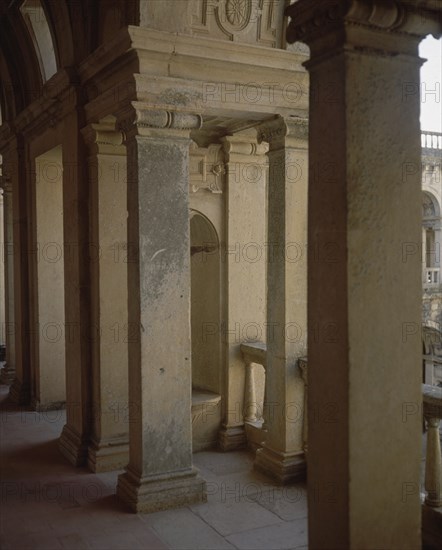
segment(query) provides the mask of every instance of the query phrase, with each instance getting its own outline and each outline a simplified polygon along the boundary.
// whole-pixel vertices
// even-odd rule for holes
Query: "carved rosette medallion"
[[[229,23],[237,30],[242,30],[249,23],[251,14],[252,5],[251,0],[226,0],[225,8],[226,18]]]
[[[217,5],[215,12],[216,21],[219,27],[226,35],[230,37],[234,34],[246,28],[250,23],[252,11],[252,0],[223,0]]]

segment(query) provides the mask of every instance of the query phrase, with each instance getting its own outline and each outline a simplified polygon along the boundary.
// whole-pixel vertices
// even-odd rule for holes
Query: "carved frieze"
[[[222,194],[224,187],[225,174],[226,172],[222,147],[223,146],[214,144],[210,145],[206,148],[200,148],[193,142],[190,151],[190,188],[191,192],[195,193],[201,190],[205,190],[215,194]]]
[[[245,43],[258,44],[269,47],[282,47],[282,36],[284,3],[279,0],[192,0],[190,15],[190,24],[193,35],[208,35],[212,37]]]

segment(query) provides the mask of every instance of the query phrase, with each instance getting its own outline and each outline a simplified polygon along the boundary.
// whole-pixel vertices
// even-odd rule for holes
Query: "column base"
[[[265,446],[265,443],[262,448],[257,450],[253,468],[272,478],[282,485],[306,479],[306,462],[304,452],[294,454],[277,452]]]
[[[9,396],[10,400],[18,405],[28,405],[30,401],[30,388],[29,384],[21,382],[19,379],[15,378],[13,381],[9,391]]]
[[[75,432],[71,427],[66,424],[63,428],[63,430],[59,440],[59,449],[68,461],[75,466],[84,466],[87,462],[88,447],[87,444],[80,435]]]
[[[197,470],[192,468],[183,473],[179,472],[171,472],[170,474],[146,477],[141,479],[128,468],[126,472],[118,477],[117,495],[134,513],[148,513],[195,504],[207,501],[206,482],[198,475]]]
[[[88,451],[87,464],[89,469],[95,473],[104,472],[122,469],[126,467],[129,461],[129,443],[128,438],[115,438],[98,442],[93,440],[89,446]]]
[[[246,447],[247,442],[245,430],[244,425],[240,426],[228,427],[224,427],[219,431],[218,441],[220,449],[225,452],[230,451],[241,449]]]
[[[12,385],[15,377],[15,368],[11,366],[11,367],[6,363],[4,363],[4,365],[0,372],[0,383],[6,385]]]

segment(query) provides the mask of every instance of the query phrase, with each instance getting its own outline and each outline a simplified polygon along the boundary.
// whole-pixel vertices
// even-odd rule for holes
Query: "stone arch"
[[[18,9],[13,7],[2,20],[2,31],[0,35],[0,48],[4,62],[0,62],[0,77],[8,89],[7,93],[3,92],[9,102],[6,109],[5,119],[13,118],[8,112],[17,114],[36,98],[40,93],[43,82],[39,67],[38,59],[23,18]]]
[[[431,218],[440,217],[440,213],[441,211],[438,199],[436,198],[434,194],[430,192],[425,190],[423,193],[422,201],[423,219]]]
[[[41,0],[42,5],[45,12],[53,40],[55,53],[57,61],[57,66],[61,68],[74,65],[74,53],[73,38],[71,22],[69,15],[69,11],[65,0]]]

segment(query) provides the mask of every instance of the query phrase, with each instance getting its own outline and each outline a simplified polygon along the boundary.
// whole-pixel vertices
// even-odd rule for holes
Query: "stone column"
[[[225,318],[222,333],[226,364],[224,399],[223,424],[219,437],[220,447],[226,451],[246,445],[244,425],[244,401],[245,367],[240,348],[242,342],[264,342],[266,336],[265,315],[266,301],[265,273],[266,265],[266,243],[267,159],[265,154],[268,150],[267,144],[257,144],[256,132],[246,133],[222,138],[227,164],[226,224],[226,245],[222,256],[223,266],[226,271],[226,282]]]
[[[128,436],[128,370],[127,343],[129,338],[127,315],[127,216],[126,149],[123,143],[123,133],[115,131],[112,121],[93,124],[81,131],[89,148],[90,220],[91,301],[92,393],[92,431],[88,454],[88,465],[95,472],[120,469],[127,465],[129,455]]]
[[[300,0],[287,9],[291,19],[287,40],[307,42],[312,54],[307,66],[310,73],[309,160],[308,356],[309,380],[308,412],[309,548],[421,548],[419,475],[421,455],[421,317],[422,297],[420,254],[408,254],[404,243],[417,243],[421,240],[422,200],[420,174],[414,172],[420,161],[419,41],[432,27],[426,26],[424,9],[407,12],[407,2],[355,0]],[[407,414],[409,404],[416,414]]]
[[[12,192],[11,182],[2,177],[3,199],[4,223],[4,245],[3,249],[4,257],[4,281],[5,303],[5,323],[4,330],[6,349],[6,361],[1,373],[0,381],[4,384],[10,385],[13,381],[15,376],[15,333],[14,310],[14,275],[13,252],[13,215]]]
[[[305,477],[305,465],[303,440],[304,383],[298,361],[306,353],[307,337],[307,192],[308,164],[307,149],[308,123],[306,119],[294,118],[286,119],[278,118],[261,127],[261,138],[270,144],[269,158],[268,221],[267,300],[267,325],[266,410],[264,411],[267,431],[265,443],[257,452],[254,467],[284,483]]]
[[[88,205],[89,185],[87,174],[87,156],[84,143],[80,132],[81,118],[75,109],[64,119],[65,128],[63,135],[63,210],[64,256],[66,348],[66,421],[59,443],[61,452],[74,465],[86,464],[91,426],[91,379],[90,356],[91,327],[90,314],[90,261]]]
[[[121,124],[127,135],[128,199],[128,249],[129,389],[129,463],[126,472],[118,478],[117,494],[133,511],[148,512],[185,505],[205,500],[205,481],[200,478],[192,465],[190,300],[189,162],[190,130],[201,126],[200,115],[146,109],[143,104],[135,103],[121,114]]]

